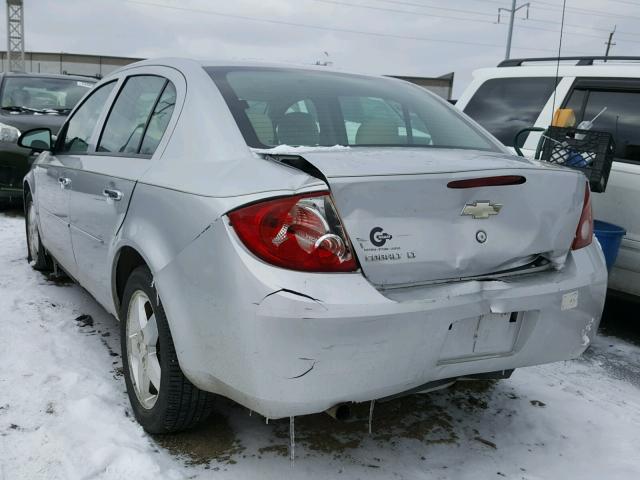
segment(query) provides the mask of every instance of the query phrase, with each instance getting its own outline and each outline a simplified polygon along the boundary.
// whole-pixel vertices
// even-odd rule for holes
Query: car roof
[[[275,68],[295,70],[300,70],[350,75],[373,78],[384,79],[388,81],[401,82],[408,83],[402,80],[387,76],[366,74],[344,70],[315,65],[303,65],[291,63],[285,63],[244,60],[197,60],[179,57],[168,57],[166,58],[157,58],[144,60],[124,66],[108,75],[116,74],[134,68],[145,66],[163,66],[175,68],[181,71],[186,72],[196,69],[201,71],[204,68],[210,67],[229,68],[239,67],[260,68]]]
[[[21,77],[40,78],[59,79],[94,82],[94,83],[100,79],[90,76],[74,75],[58,74],[40,73],[18,72],[3,72],[1,75],[4,77]]]
[[[486,68],[479,69],[473,72],[474,78],[482,78],[486,79],[495,78],[534,77],[553,77],[557,74],[561,77],[594,77],[617,78],[640,78],[640,62],[618,62],[600,63],[592,65],[581,65],[569,64],[561,62],[559,68],[554,61],[550,61],[543,64],[538,63],[534,64],[526,64],[518,66],[510,66]]]

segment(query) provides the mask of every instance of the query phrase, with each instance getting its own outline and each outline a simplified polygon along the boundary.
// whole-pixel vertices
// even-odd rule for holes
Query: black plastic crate
[[[615,150],[615,145],[611,134],[607,132],[586,130],[579,130],[574,128],[556,127],[549,127],[543,136],[540,158],[541,160],[579,170],[585,173],[593,192],[604,192],[606,188]]]

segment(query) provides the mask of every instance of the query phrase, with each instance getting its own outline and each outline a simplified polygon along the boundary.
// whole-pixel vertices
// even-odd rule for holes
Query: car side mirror
[[[39,152],[52,149],[53,142],[51,130],[47,128],[35,128],[37,129],[32,129],[25,132],[18,138],[18,145]]]

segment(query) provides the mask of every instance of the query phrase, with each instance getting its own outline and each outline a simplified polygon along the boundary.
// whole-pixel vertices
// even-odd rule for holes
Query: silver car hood
[[[567,169],[541,167],[526,159],[498,153],[444,149],[416,149],[394,148],[382,149],[353,148],[338,150],[295,152],[323,174],[330,187],[335,203],[359,260],[364,274],[375,284],[385,286],[412,284],[495,274],[535,263],[538,258],[552,259],[556,264],[563,262],[573,240],[583,205],[585,180],[582,175]],[[455,189],[448,187],[449,181],[500,175],[519,175],[527,178],[525,183],[517,185]],[[473,206],[479,202],[499,205],[499,211],[487,218],[475,218],[462,212],[467,205]]]

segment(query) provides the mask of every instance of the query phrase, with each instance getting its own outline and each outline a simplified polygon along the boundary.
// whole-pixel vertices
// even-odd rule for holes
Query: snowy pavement
[[[366,406],[350,423],[340,423],[323,414],[296,419],[297,459],[292,466],[287,456],[288,420],[265,423],[263,419],[232,403],[221,400],[215,416],[204,427],[186,434],[164,437],[150,437],[133,421],[121,372],[118,325],[89,295],[76,285],[53,282],[30,268],[25,260],[24,221],[19,215],[0,214],[0,480],[39,479],[219,479],[344,478],[476,479],[497,478],[522,479],[640,479],[640,346],[614,337],[599,337],[583,359],[518,370],[511,379],[498,382],[463,382],[451,389],[408,397],[376,406],[372,435],[367,435]],[[628,314],[627,322],[639,322],[638,315]]]

